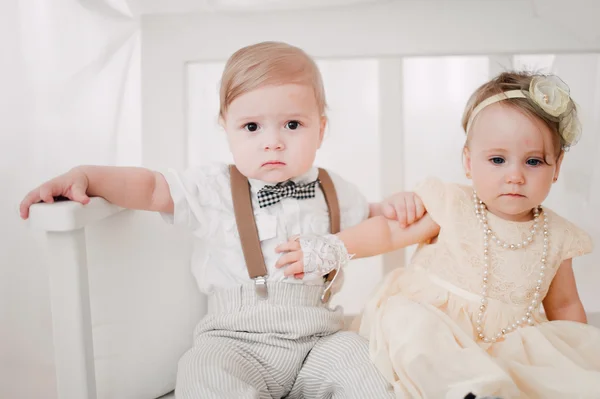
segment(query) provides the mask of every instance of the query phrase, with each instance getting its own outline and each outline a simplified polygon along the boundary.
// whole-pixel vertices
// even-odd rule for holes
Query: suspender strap
[[[250,186],[248,180],[234,165],[230,165],[230,176],[233,204],[237,227],[240,237],[243,254],[245,259],[249,276],[256,281],[258,294],[267,296],[266,279],[268,273],[266,268],[252,206]],[[337,194],[330,176],[324,169],[319,168],[318,178],[328,207],[330,223],[330,233],[335,234],[340,231],[340,212]],[[323,301],[327,302],[330,295],[330,282],[323,295]],[[332,282],[337,271],[333,271],[327,275],[326,281]]]
[[[328,208],[329,212],[330,224],[330,234],[336,234],[340,232],[340,214],[339,203],[336,190],[330,176],[325,169],[319,168],[319,172],[318,176],[320,183]]]
[[[340,232],[340,214],[339,203],[336,190],[330,176],[325,169],[319,168],[319,178],[322,190],[329,210],[330,226],[330,234],[336,234]],[[326,277],[327,284],[322,296],[322,301],[326,303],[329,301],[331,294],[331,288],[334,278],[336,277],[337,271],[333,269]]]

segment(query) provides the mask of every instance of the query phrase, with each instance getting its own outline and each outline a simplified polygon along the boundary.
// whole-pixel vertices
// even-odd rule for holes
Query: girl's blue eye
[[[529,159],[528,161],[527,159],[527,164],[531,166],[538,166],[542,164],[542,161],[538,159]]]
[[[494,164],[499,165],[504,163],[506,161],[503,158],[499,157],[493,157],[489,160]]]

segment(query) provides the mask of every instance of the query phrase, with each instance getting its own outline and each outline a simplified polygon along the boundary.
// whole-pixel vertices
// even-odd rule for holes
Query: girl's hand
[[[27,219],[29,215],[29,207],[37,202],[54,203],[54,197],[63,196],[79,203],[86,204],[91,200],[86,193],[88,186],[88,179],[85,173],[76,168],[68,172],[55,178],[50,180],[33,190],[25,196],[20,205],[20,215],[23,219]]]
[[[381,208],[384,216],[388,219],[393,220],[397,220],[403,228],[410,225],[423,217],[426,212],[425,206],[419,196],[412,192],[401,192],[396,194],[395,194],[381,202]]]

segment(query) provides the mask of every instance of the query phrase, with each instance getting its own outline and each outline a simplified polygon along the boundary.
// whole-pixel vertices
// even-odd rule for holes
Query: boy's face
[[[313,89],[309,86],[294,84],[264,86],[239,96],[231,103],[222,123],[226,131],[230,150],[233,156],[235,164],[242,174],[249,178],[261,180],[270,183],[278,183],[301,175],[310,170],[323,140],[326,119],[319,111]]]

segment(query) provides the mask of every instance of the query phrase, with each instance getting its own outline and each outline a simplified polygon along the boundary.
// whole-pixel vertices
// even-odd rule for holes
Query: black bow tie
[[[320,181],[316,180],[312,182],[304,184],[298,184],[292,181],[288,181],[272,186],[265,186],[258,191],[257,195],[260,209],[278,203],[282,198],[292,197],[296,199],[305,199],[314,198],[315,196],[316,184]]]

